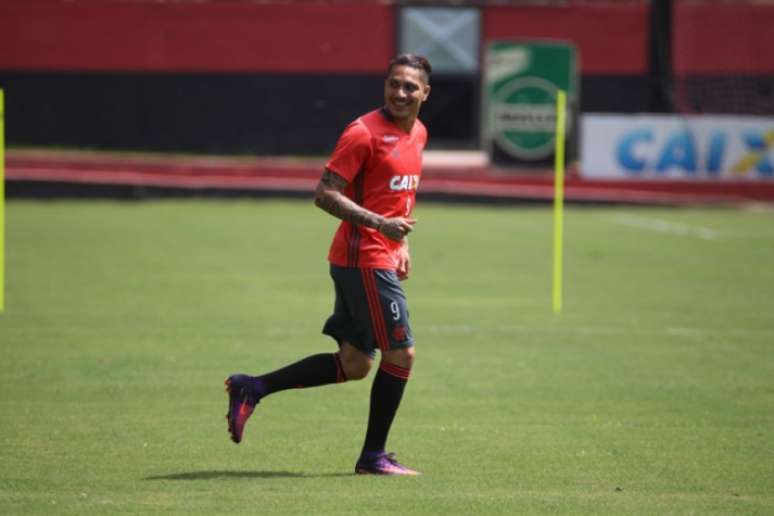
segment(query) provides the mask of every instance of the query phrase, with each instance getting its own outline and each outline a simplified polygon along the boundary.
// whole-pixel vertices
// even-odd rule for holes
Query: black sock
[[[409,376],[410,370],[382,360],[372,386],[370,402],[370,408],[367,432],[363,449],[363,455],[369,455],[379,453],[384,451],[388,434],[393,420],[400,403]]]
[[[309,356],[297,362],[275,371],[255,378],[255,388],[259,398],[285,389],[312,387],[334,383],[340,383],[346,381],[338,353],[323,353]]]

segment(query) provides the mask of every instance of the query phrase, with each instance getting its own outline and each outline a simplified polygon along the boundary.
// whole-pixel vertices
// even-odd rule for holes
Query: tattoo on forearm
[[[377,228],[383,221],[382,217],[362,207],[344,195],[343,191],[347,184],[346,180],[326,169],[321,177],[315,197],[315,204],[325,211],[338,218],[354,224],[373,228]]]
[[[322,184],[336,189],[342,191],[348,185],[345,179],[338,175],[329,171],[328,169],[325,169],[320,180]]]

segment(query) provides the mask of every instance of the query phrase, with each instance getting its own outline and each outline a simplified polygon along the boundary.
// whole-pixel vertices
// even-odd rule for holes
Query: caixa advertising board
[[[774,181],[774,118],[700,115],[688,116],[660,115],[598,115],[588,114],[581,117],[581,175],[585,178],[616,179],[719,180],[753,180]]]

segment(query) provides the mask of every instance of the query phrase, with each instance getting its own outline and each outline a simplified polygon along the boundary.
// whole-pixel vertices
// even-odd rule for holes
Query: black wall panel
[[[381,75],[357,74],[285,74],[281,75],[259,74],[85,73],[57,72],[7,72],[0,72],[0,87],[6,90],[6,131],[8,144],[14,146],[46,146],[175,152],[312,155],[329,154],[343,128],[358,115],[380,106],[383,100],[383,79]],[[480,111],[480,82],[475,76],[433,76],[431,97],[423,108],[421,117],[428,127],[433,147],[475,148],[479,143]],[[589,111],[636,112],[647,108],[647,81],[643,77],[583,77],[581,92],[581,110]]]

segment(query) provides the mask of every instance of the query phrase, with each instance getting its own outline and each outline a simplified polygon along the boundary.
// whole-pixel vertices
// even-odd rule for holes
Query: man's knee
[[[343,342],[339,352],[339,356],[344,374],[347,380],[359,380],[365,378],[368,374],[372,365],[373,359],[356,348],[347,342]]]
[[[348,381],[349,380],[359,380],[365,378],[369,373],[371,366],[371,360],[358,360],[356,361],[351,361],[343,364],[344,373]]]
[[[413,365],[415,357],[415,349],[412,345],[411,347],[391,350],[385,351],[383,354],[383,359],[387,362],[407,369],[411,369]]]

